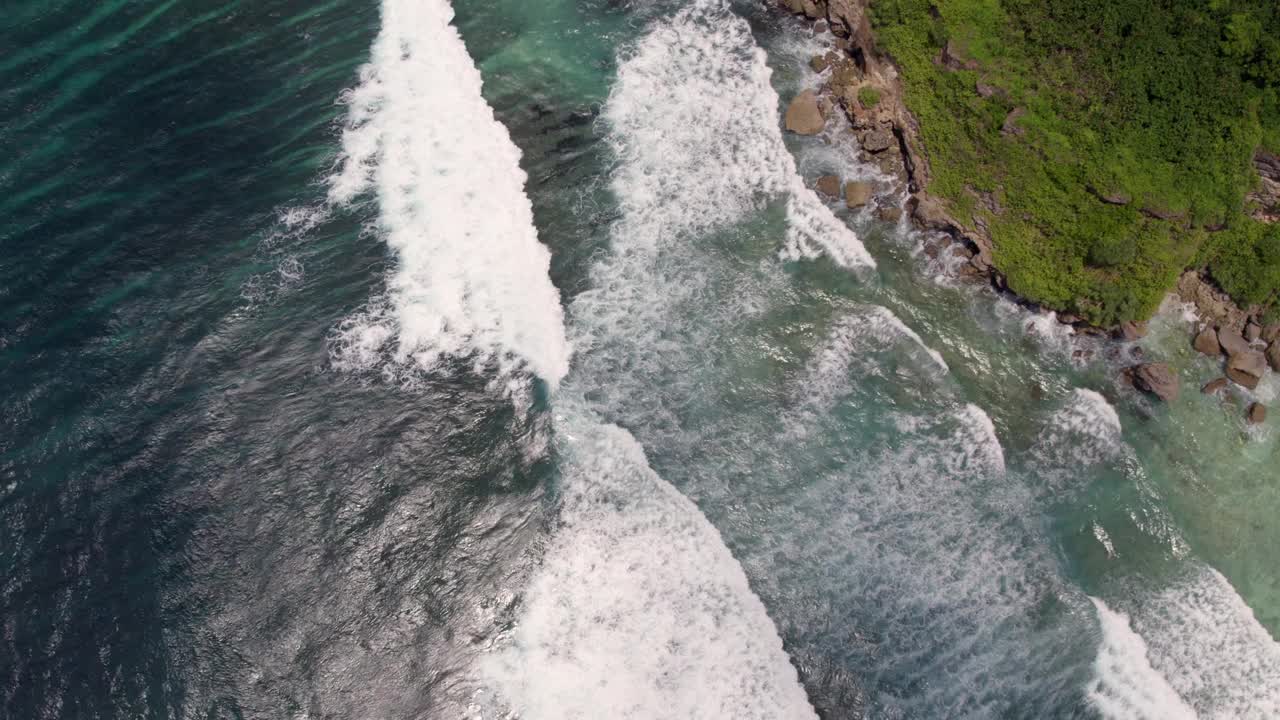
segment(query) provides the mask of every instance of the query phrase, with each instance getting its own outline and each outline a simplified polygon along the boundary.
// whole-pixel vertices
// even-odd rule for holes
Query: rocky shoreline
[[[883,221],[896,222],[906,210],[917,228],[938,233],[941,239],[926,243],[925,252],[934,258],[945,252],[959,257],[956,274],[974,281],[985,281],[1020,305],[1036,310],[1045,309],[1011,292],[1003,275],[993,264],[990,232],[984,227],[967,227],[950,216],[943,202],[929,195],[930,167],[919,124],[905,104],[899,71],[891,59],[878,49],[869,16],[869,0],[777,0],[784,10],[813,20],[816,34],[830,36],[831,50],[812,58],[809,65],[824,78],[818,91],[805,90],[789,102],[784,121],[788,131],[806,136],[822,133],[835,112],[843,112],[865,158],[889,176],[898,179],[899,189],[909,196],[905,208],[881,207],[877,214]],[[1229,381],[1253,391],[1269,368],[1280,373],[1280,323],[1264,323],[1261,307],[1241,308],[1199,272],[1189,270],[1178,280],[1177,297],[1195,307],[1201,321],[1193,344],[1201,353],[1223,359],[1225,376],[1201,388],[1206,394],[1221,392]],[[1124,375],[1137,389],[1169,402],[1178,396],[1177,374],[1163,363],[1144,363],[1129,368]],[[1280,219],[1280,160],[1262,153],[1255,161],[1264,182],[1251,199],[1266,217]],[[815,185],[819,193],[833,199],[843,196],[850,209],[867,205],[874,188],[866,182],[844,182],[836,176],[822,176]],[[1114,328],[1098,328],[1070,314],[1059,314],[1058,320],[1085,334],[1109,335],[1125,341],[1138,341],[1147,334],[1146,322],[1128,322]],[[935,62],[958,69],[972,67],[948,42]],[[1253,424],[1265,421],[1266,407],[1253,402],[1245,416]],[[1016,117],[1011,116],[1004,131],[1017,133]],[[995,198],[979,197],[980,202],[995,203]],[[998,92],[980,85],[977,92]]]

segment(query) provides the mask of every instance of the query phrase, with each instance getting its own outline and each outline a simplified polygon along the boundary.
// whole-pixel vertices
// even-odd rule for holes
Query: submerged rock
[[[840,178],[834,175],[825,175],[817,179],[815,186],[816,190],[821,194],[830,198],[838,198],[840,195]]]
[[[1226,378],[1222,378],[1221,377],[1213,380],[1204,385],[1201,389],[1201,393],[1208,395],[1218,394],[1227,389],[1229,382]]]
[[[1217,358],[1222,354],[1222,348],[1219,341],[1217,333],[1213,328],[1209,327],[1202,330],[1195,338],[1193,344],[1194,348],[1199,352],[1210,357]]]
[[[825,128],[825,118],[820,107],[817,94],[811,90],[805,90],[792,101],[786,112],[785,123],[787,130],[802,135],[816,135]]]
[[[1234,382],[1249,389],[1256,389],[1266,371],[1267,362],[1262,352],[1254,350],[1234,354],[1227,363],[1226,375]]]
[[[877,217],[884,222],[895,223],[899,222],[903,214],[902,209],[897,207],[882,207],[877,212]]]
[[[864,206],[871,200],[873,189],[872,183],[864,181],[852,181],[845,184],[845,196],[847,206],[851,209],[859,208]]]
[[[1263,404],[1255,402],[1248,409],[1246,417],[1250,424],[1257,425],[1265,423],[1267,416],[1267,408]]]
[[[1167,363],[1147,363],[1130,368],[1133,383],[1138,389],[1153,395],[1166,402],[1173,402],[1178,398],[1180,390],[1177,375]]]

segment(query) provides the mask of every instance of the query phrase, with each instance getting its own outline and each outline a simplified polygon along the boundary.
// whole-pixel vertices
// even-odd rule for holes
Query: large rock
[[[1238,332],[1232,329],[1224,328],[1219,328],[1218,333],[1218,340],[1224,352],[1230,357],[1232,357],[1252,351],[1250,343]]]
[[[1211,327],[1207,327],[1200,332],[1195,338],[1193,344],[1194,348],[1199,352],[1210,357],[1217,358],[1222,354],[1222,348],[1219,342],[1217,332]]]
[[[1123,323],[1119,327],[1119,335],[1123,340],[1133,342],[1143,338],[1149,333],[1149,327],[1147,322],[1143,321],[1134,322],[1128,321]]]
[[[1250,343],[1252,343],[1260,339],[1262,330],[1260,326],[1252,322],[1248,322],[1245,327],[1243,335],[1244,339]]]
[[[787,130],[802,135],[816,135],[825,128],[825,118],[819,104],[819,98],[813,90],[805,90],[792,101],[786,112],[785,123]]]
[[[1266,358],[1273,371],[1280,372],[1280,339],[1271,344],[1266,353]]]
[[[893,147],[896,143],[896,139],[892,131],[886,128],[879,128],[868,132],[862,136],[861,143],[862,149],[870,153],[881,153]]]
[[[817,179],[815,186],[818,192],[823,195],[830,198],[838,198],[840,195],[840,178],[834,175],[824,175]]]
[[[910,208],[915,219],[924,229],[945,230],[952,226],[952,222],[942,201],[927,194],[921,193],[912,198],[910,202]]]
[[[1177,376],[1170,366],[1164,363],[1148,363],[1134,367],[1130,370],[1134,385],[1139,389],[1155,396],[1166,402],[1172,402],[1178,399],[1180,388]]]
[[[873,187],[872,183],[864,181],[852,181],[845,184],[845,197],[847,206],[851,209],[861,208],[869,202],[872,196],[873,191]]]
[[[1249,424],[1257,425],[1265,423],[1267,416],[1267,408],[1260,403],[1254,402],[1248,409],[1246,417]]]
[[[1177,287],[1178,294],[1183,301],[1193,303],[1200,317],[1207,323],[1214,324],[1218,326],[1240,330],[1245,326],[1246,313],[1236,306],[1226,294],[1218,290],[1210,283],[1201,278],[1196,271],[1188,271],[1180,277]]]
[[[1267,361],[1263,354],[1255,350],[1244,351],[1231,356],[1227,364],[1226,373],[1231,380],[1242,386],[1252,390],[1256,388],[1266,371]]]

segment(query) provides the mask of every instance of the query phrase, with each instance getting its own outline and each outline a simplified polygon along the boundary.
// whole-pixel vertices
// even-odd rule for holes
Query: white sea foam
[[[1075,389],[1063,407],[1052,415],[1038,436],[1035,449],[1042,466],[1053,468],[1068,468],[1073,477],[1079,476],[1079,468],[1117,458],[1124,450],[1121,421],[1115,409],[1101,394],[1089,389]]]
[[[1112,610],[1097,598],[1090,598],[1096,610],[1102,633],[1101,643],[1095,663],[1095,677],[1088,689],[1089,700],[1108,720],[1196,720],[1196,714],[1182,699],[1165,678],[1150,665],[1147,644],[1131,628],[1128,616]]]
[[[690,501],[652,471],[639,444],[623,429],[586,420],[560,417],[566,472],[561,520],[539,573],[525,593],[523,614],[507,645],[485,661],[483,668],[518,715],[527,720],[605,718],[759,718],[816,718],[770,618],[716,530]]]
[[[1203,720],[1262,720],[1280,717],[1280,646],[1260,623],[1226,578],[1212,568],[1202,567],[1154,596],[1141,599],[1131,612],[1133,626],[1147,643],[1151,666],[1168,679],[1169,683]]]
[[[846,393],[855,379],[852,375],[883,374],[891,371],[891,363],[886,363],[883,353],[894,349],[915,364],[914,368],[923,379],[933,381],[950,372],[941,354],[926,345],[922,338],[891,311],[883,306],[865,306],[836,320],[811,362],[802,385],[810,403],[822,407]]]
[[[526,368],[554,386],[567,373],[570,356],[558,293],[548,278],[550,252],[538,241],[517,148],[481,96],[481,77],[451,21],[454,13],[447,0],[382,0],[382,27],[358,87],[347,95],[348,127],[344,132],[342,168],[330,179],[330,202],[347,204],[371,188],[376,190],[380,213],[380,230],[396,257],[396,268],[389,276],[387,296],[349,319],[335,333],[332,355],[337,368],[364,369],[388,362],[434,370],[445,357],[473,359],[478,367],[496,363],[504,375]]]
[[[981,408],[973,404],[966,404],[956,412],[963,428],[961,436],[955,438],[957,444],[963,451],[952,469],[957,472],[979,468],[990,474],[1003,475],[1006,469],[1004,453],[993,422],[988,414]]]
[[[783,256],[792,259],[825,253],[843,267],[874,267],[874,261],[854,234],[805,185],[783,141],[778,116],[779,99],[771,84],[764,51],[756,45],[746,21],[730,12],[724,0],[701,0],[673,17],[656,23],[623,59],[604,114],[620,164],[612,182],[624,216],[614,231],[615,244],[622,252],[652,250],[745,218],[773,199],[785,196],[789,225]]]

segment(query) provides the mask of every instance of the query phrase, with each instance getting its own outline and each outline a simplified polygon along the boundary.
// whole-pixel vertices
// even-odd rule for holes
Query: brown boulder
[[[825,128],[825,118],[821,110],[818,97],[813,90],[805,90],[792,101],[786,112],[785,119],[786,130],[803,135],[816,135]]]
[[[1260,339],[1262,330],[1260,326],[1250,321],[1245,327],[1243,335],[1244,339],[1250,343],[1252,343]]]
[[[1238,332],[1232,329],[1220,327],[1218,330],[1218,340],[1224,352],[1230,357],[1234,357],[1252,350],[1250,343]]]
[[[1267,416],[1267,408],[1260,403],[1254,402],[1248,409],[1246,418],[1249,424],[1256,425],[1265,423]]]
[[[1121,324],[1118,329],[1119,335],[1123,340],[1130,342],[1140,340],[1148,334],[1149,328],[1147,322],[1143,321],[1134,322],[1128,321]]]
[[[817,73],[821,73],[831,66],[831,58],[827,55],[816,55],[808,62],[812,70]]]
[[[1207,327],[1200,332],[1195,338],[1193,342],[1194,349],[1199,352],[1210,357],[1217,358],[1222,354],[1222,349],[1216,332],[1212,327]]]
[[[841,186],[839,177],[832,175],[824,175],[817,179],[815,186],[816,190],[821,194],[830,198],[839,198]]]
[[[950,228],[952,224],[942,201],[931,196],[921,193],[912,198],[912,213],[914,218],[923,228],[943,230]]]
[[[1203,394],[1210,395],[1217,394],[1227,389],[1229,382],[1226,378],[1219,377],[1206,384],[1200,389]]]
[[[1133,384],[1139,389],[1153,395],[1166,402],[1173,402],[1178,398],[1180,389],[1177,376],[1170,366],[1164,363],[1146,363],[1130,369]]]
[[[1229,378],[1238,384],[1251,390],[1256,388],[1266,371],[1267,362],[1262,352],[1252,350],[1245,352],[1241,352],[1231,356],[1227,364],[1226,373]]]
[[[1266,352],[1265,356],[1273,371],[1280,372],[1280,339],[1271,344]]]
[[[1269,343],[1274,343],[1280,340],[1280,323],[1276,323],[1267,326],[1263,329],[1262,336],[1263,341]]]
[[[845,197],[847,206],[851,209],[860,208],[866,205],[872,197],[873,187],[872,183],[864,181],[853,181],[845,184]]]

